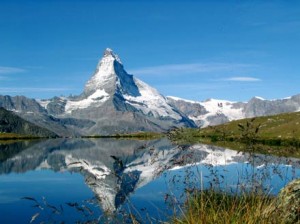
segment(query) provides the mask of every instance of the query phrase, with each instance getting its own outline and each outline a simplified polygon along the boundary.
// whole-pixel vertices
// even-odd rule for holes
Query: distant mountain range
[[[211,125],[216,125],[239,119],[256,117],[272,115],[291,112],[295,112],[300,111],[300,94],[282,99],[272,100],[266,100],[260,97],[254,97],[247,102],[234,102],[223,100],[211,99],[201,102],[187,100],[175,97],[167,97],[168,103],[186,115],[189,119],[193,120],[198,127],[205,127]]]
[[[129,74],[125,70],[119,57],[110,49],[106,49],[102,58],[99,62],[93,75],[86,84],[83,91],[79,96],[69,97],[55,97],[51,99],[44,100],[32,99],[22,96],[0,96],[0,106],[15,113],[22,118],[38,126],[45,128],[62,136],[101,135],[108,135],[118,133],[124,133],[140,131],[150,131],[161,132],[178,127],[204,127],[210,125],[215,125],[242,118],[259,116],[298,111],[300,107],[300,95],[278,100],[265,100],[261,98],[255,97],[248,102],[234,102],[212,99],[202,102],[191,101],[173,97],[166,97],[160,94],[157,90]]]

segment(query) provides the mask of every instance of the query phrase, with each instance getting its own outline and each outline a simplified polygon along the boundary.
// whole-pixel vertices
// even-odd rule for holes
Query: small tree
[[[251,151],[249,152],[254,151],[256,142],[257,142],[258,138],[258,134],[261,127],[261,124],[256,125],[254,124],[255,118],[250,119],[252,120],[246,122],[246,124],[243,124],[239,123],[238,125],[239,129],[241,132],[241,138],[240,136],[241,142],[242,142],[246,144],[247,149],[248,149]]]
[[[247,144],[247,145],[251,145],[255,143],[257,143],[256,142],[258,138],[258,133],[261,127],[261,124],[258,124],[257,127],[254,123],[255,118],[253,118],[249,121],[247,121],[245,125],[244,125],[240,123],[238,125],[239,129],[241,132],[241,141]]]

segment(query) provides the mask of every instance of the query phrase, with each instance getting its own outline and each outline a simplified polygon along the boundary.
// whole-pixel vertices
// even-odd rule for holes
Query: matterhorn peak
[[[138,95],[138,91],[133,79],[132,75],[130,75],[125,71],[122,63],[117,54],[114,53],[112,49],[106,48],[104,52],[103,56],[99,62],[93,75],[87,83],[84,91],[86,96],[93,94],[97,90],[105,90],[109,94],[114,94],[115,92],[119,92],[123,94],[129,94]]]
[[[121,64],[123,63],[121,61],[117,54],[115,54],[111,48],[106,48],[103,55],[103,58],[110,58],[114,60],[115,60]]]
[[[113,50],[109,48],[106,48],[104,52],[104,56],[113,55],[114,55]]]

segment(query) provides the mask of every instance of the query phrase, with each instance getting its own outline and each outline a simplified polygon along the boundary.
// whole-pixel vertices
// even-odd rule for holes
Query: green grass
[[[300,139],[300,112],[296,112],[294,113],[288,113],[270,116],[258,117],[253,121],[253,126],[257,126],[260,125],[259,134],[259,138],[270,139],[277,139],[275,138],[287,140]],[[238,120],[230,122],[225,124],[207,128],[202,129],[202,133],[208,135],[214,133],[219,132],[219,136],[220,135],[225,132],[227,137],[233,136],[234,137],[240,134],[239,125],[240,123],[244,124],[248,121],[249,122],[253,119],[241,119],[243,120]]]
[[[274,198],[251,193],[239,195],[232,195],[225,193],[219,193],[212,190],[208,190],[204,191],[199,191],[188,196],[188,198],[185,204],[185,208],[180,217],[174,217],[170,223],[181,224],[220,224],[243,223],[252,224],[260,223],[262,224],[273,223],[272,221],[276,220],[276,223],[281,223],[280,220],[273,216],[271,217],[264,212],[272,205]]]
[[[245,119],[233,121],[225,124],[201,129],[182,128],[173,130],[168,133],[168,137],[174,142],[181,144],[192,144],[199,143],[212,144],[224,147],[228,147],[240,151],[249,151],[267,154],[273,154],[281,156],[285,156],[300,157],[300,112],[260,117],[253,119]]]
[[[26,139],[34,139],[43,138],[41,137],[32,136],[28,135],[24,135],[13,133],[0,133],[0,140],[17,140],[21,139],[19,140]]]
[[[110,135],[104,135],[106,136],[96,135],[83,136],[80,138],[108,138],[127,139],[145,140],[152,139],[158,139],[164,137],[164,134],[162,133],[150,132],[136,132],[134,133],[129,133]],[[0,141],[3,140],[5,141],[10,140],[15,140],[30,139],[34,139],[43,138],[45,137],[40,137],[28,135],[24,135],[13,133],[0,133]]]
[[[82,138],[109,138],[126,139],[135,139],[139,140],[158,139],[163,137],[165,136],[161,133],[149,132],[137,132],[135,133],[130,133],[118,134],[105,136],[97,135],[86,136],[82,136]]]

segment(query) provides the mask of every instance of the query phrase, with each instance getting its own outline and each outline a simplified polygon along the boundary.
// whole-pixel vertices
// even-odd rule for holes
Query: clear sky
[[[238,101],[245,101],[254,96],[260,96],[267,99],[281,98],[300,93],[300,1],[212,1],[137,1],[62,0],[56,1],[52,0],[0,0],[0,94],[21,95],[37,98],[50,98],[54,96],[77,94],[81,93],[85,83],[93,73],[97,63],[106,47],[112,48],[119,56],[128,72],[159,90],[162,94],[195,100],[204,100],[208,98],[214,98]]]

